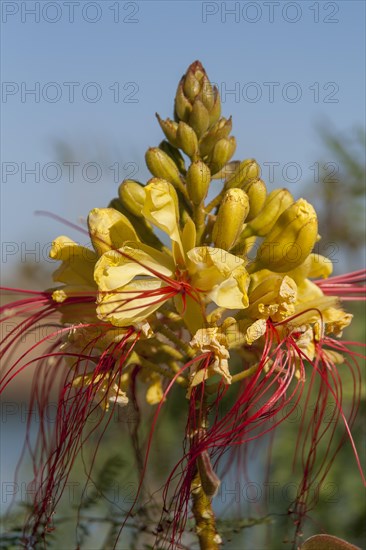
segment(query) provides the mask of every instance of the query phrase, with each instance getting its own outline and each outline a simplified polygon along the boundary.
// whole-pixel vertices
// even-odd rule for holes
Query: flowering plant
[[[49,255],[60,264],[53,276],[57,287],[43,292],[22,291],[24,298],[2,308],[3,319],[26,317],[2,339],[2,354],[7,357],[6,370],[1,380],[1,392],[23,369],[36,369],[30,397],[40,410],[41,426],[36,442],[25,442],[34,462],[35,493],[32,511],[24,530],[24,541],[32,548],[51,528],[55,510],[77,455],[94,431],[86,422],[98,406],[108,419],[117,407],[124,408],[140,398],[136,387],[145,386],[145,399],[155,410],[134,506],[139,498],[157,418],[175,385],[181,387],[180,406],[188,411],[183,457],[167,479],[163,494],[167,528],[158,530],[157,542],[179,548],[189,511],[190,502],[200,548],[213,550],[222,544],[211,503],[220,486],[218,467],[225,451],[237,449],[273,430],[303,399],[304,412],[295,449],[302,452],[303,477],[290,513],[294,514],[297,536],[301,535],[302,520],[313,505],[310,489],[315,482],[322,483],[343,440],[334,442],[335,423],[321,424],[329,401],[335,404],[332,419],[341,421],[352,444],[363,482],[365,481],[351,433],[359,399],[360,378],[354,342],[341,341],[342,331],[353,319],[342,307],[344,300],[363,299],[365,271],[332,277],[332,261],[313,252],[319,237],[316,210],[303,198],[296,200],[285,187],[268,192],[256,160],[232,161],[236,146],[231,119],[222,118],[219,91],[212,86],[200,61],[192,64],[179,83],[175,99],[174,120],[157,117],[166,139],[146,152],[146,163],[153,177],[145,184],[125,179],[108,208],[96,208],[89,212],[87,229],[75,227],[89,236],[92,248],[83,247],[66,236],[55,238]],[[56,338],[43,353],[33,353],[50,340],[49,334],[15,359],[13,355],[20,337],[40,321],[55,327]],[[342,408],[342,374],[347,369],[354,379],[354,403],[348,416]],[[58,397],[56,421],[53,432],[47,428],[46,409],[50,394],[56,387]],[[316,393],[316,407],[312,415],[305,414],[309,398]],[[317,449],[321,440],[327,447],[326,457],[317,461]],[[222,184],[217,196],[208,201],[206,196],[218,181]],[[225,411],[220,405],[227,396]]]

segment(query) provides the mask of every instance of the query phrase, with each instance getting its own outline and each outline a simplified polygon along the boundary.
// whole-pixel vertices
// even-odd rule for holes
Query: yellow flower
[[[163,303],[184,290],[178,283],[183,283],[194,293],[189,304],[194,308],[193,301],[202,301],[203,307],[211,301],[219,306],[231,309],[242,309],[248,306],[247,290],[250,278],[244,267],[244,260],[218,248],[206,247],[193,247],[195,242],[195,231],[193,222],[188,219],[182,232],[180,229],[176,193],[172,185],[162,180],[154,180],[146,186],[146,200],[143,210],[145,217],[160,229],[166,232],[172,240],[172,254],[167,251],[161,252],[142,243],[131,243],[118,249],[105,252],[95,266],[94,278],[99,290],[97,312],[100,319],[105,319],[117,326],[126,326],[134,322],[141,321],[160,308]],[[203,319],[196,304],[196,320],[202,327]],[[181,303],[181,312],[185,309]]]
[[[195,363],[191,366],[190,379],[190,391],[194,387],[210,377],[216,374],[222,377],[223,381],[227,384],[231,384],[231,380],[232,378],[229,369],[228,361],[229,357],[228,344],[225,336],[217,326],[204,329],[199,329],[190,343],[193,348],[198,350],[202,353],[212,353],[214,358],[213,362],[208,367],[197,370],[197,366]]]

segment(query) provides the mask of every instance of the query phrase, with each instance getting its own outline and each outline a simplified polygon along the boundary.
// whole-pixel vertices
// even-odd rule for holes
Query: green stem
[[[196,353],[187,343],[183,341],[178,337],[176,335],[169,327],[163,325],[159,327],[159,332],[161,333],[184,352],[189,358],[191,358],[195,357]]]
[[[211,212],[215,207],[219,206],[225,194],[225,190],[223,189],[206,207],[205,209],[207,213]]]

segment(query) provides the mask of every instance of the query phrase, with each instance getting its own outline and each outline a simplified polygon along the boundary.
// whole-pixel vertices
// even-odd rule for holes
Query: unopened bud
[[[175,113],[177,121],[189,122],[200,137],[206,129],[210,127],[217,122],[221,113],[220,98],[217,88],[212,86],[202,65],[199,61],[194,61],[189,67],[179,83],[175,100]],[[197,111],[190,121],[191,110],[197,110]],[[199,102],[205,110],[194,106]],[[205,125],[206,119],[207,115],[207,124],[205,130],[202,129]]]
[[[183,81],[183,90],[185,95],[192,103],[199,93],[201,88],[200,81],[197,77],[196,73],[200,68],[198,64],[200,62],[195,62],[197,63],[191,65],[188,70]]]
[[[241,188],[245,190],[245,186],[249,185],[253,181],[259,179],[260,175],[260,167],[257,162],[253,159],[248,159],[241,162],[239,166],[232,176],[225,182],[225,189],[229,189],[235,187]]]
[[[267,193],[266,186],[263,180],[259,179],[257,180],[253,180],[242,189],[248,194],[250,205],[250,210],[245,222],[249,222],[255,218],[261,211],[265,203]]]
[[[199,146],[200,153],[202,157],[208,155],[211,151],[216,143],[221,139],[228,137],[231,131],[232,127],[232,121],[231,117],[227,120],[224,118],[220,119],[206,134],[201,140]]]
[[[168,141],[175,147],[177,147],[177,141],[176,139],[178,127],[178,123],[168,118],[166,120],[162,120],[158,114],[156,112],[156,116],[161,127]]]
[[[216,87],[214,89],[214,104],[212,108],[209,112],[209,124],[211,128],[219,119],[221,114],[221,102],[220,95]]]
[[[159,149],[160,149],[166,153],[173,161],[177,167],[180,173],[185,174],[186,171],[185,166],[185,161],[178,148],[175,147],[165,140],[163,140],[159,145]]]
[[[184,95],[182,83],[179,83],[175,99],[175,114],[178,120],[181,120],[187,122],[190,114],[192,110],[192,105],[186,96]]]
[[[283,212],[259,248],[255,265],[256,269],[266,268],[272,271],[282,273],[290,271],[303,263],[311,252],[317,239],[318,233],[318,226],[316,213],[312,205],[303,199],[299,199]]]
[[[283,211],[291,205],[295,201],[290,193],[287,189],[283,188],[281,189],[277,189],[273,191],[268,195],[263,207],[259,214],[246,226],[243,237],[247,237],[252,235],[265,236],[272,228]]]
[[[234,188],[227,191],[221,204],[219,210],[214,226],[212,235],[215,247],[229,250],[234,246],[242,230],[244,222],[249,211],[249,199],[245,192],[238,188]]]
[[[120,200],[127,210],[136,216],[141,217],[142,215],[141,211],[143,207],[146,193],[144,188],[141,184],[136,181],[132,180],[124,180],[120,185],[118,191]]]
[[[189,196],[192,201],[195,205],[199,205],[206,197],[211,179],[211,174],[209,168],[203,161],[199,160],[192,163],[188,170],[186,178],[187,188]]]
[[[199,138],[205,133],[209,126],[209,114],[207,109],[204,105],[200,100],[196,100],[193,105],[192,110],[189,117],[189,124],[194,130]]]
[[[233,155],[235,151],[236,147],[236,141],[234,137],[230,137],[219,140],[214,147],[211,155],[209,164],[212,174],[216,173],[227,164]]]
[[[155,177],[163,179],[168,181],[176,185],[180,185],[181,183],[179,172],[178,168],[174,162],[165,152],[158,148],[149,148],[145,156],[146,163],[150,171]]]
[[[177,134],[177,146],[181,148],[185,154],[186,154],[191,158],[197,153],[198,147],[198,141],[197,136],[194,130],[187,124],[181,121],[180,121],[178,125]]]

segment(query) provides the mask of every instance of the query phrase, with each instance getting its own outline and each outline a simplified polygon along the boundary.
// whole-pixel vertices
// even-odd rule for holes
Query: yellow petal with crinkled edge
[[[77,243],[71,239],[65,236],[60,236],[54,240],[49,254],[52,259],[63,261],[53,274],[53,280],[59,282],[72,285],[86,285],[94,287],[94,281],[93,274],[95,264],[98,258],[97,254],[93,251]]]
[[[193,286],[202,291],[219,306],[231,309],[242,309],[248,306],[247,290],[249,283],[249,276],[246,271],[244,265],[244,260],[233,255],[224,250],[210,247],[197,247],[187,252],[188,262],[188,270],[191,276]]]
[[[104,253],[95,266],[94,277],[100,291],[106,292],[118,289],[131,282],[135,277],[146,276],[153,278],[159,278],[159,274],[165,277],[172,277],[174,270],[174,263],[169,255],[158,251],[151,247],[138,243],[136,247],[130,246],[125,246],[116,251],[111,251]]]
[[[295,304],[297,296],[297,286],[294,280],[290,277],[277,274],[271,274],[264,277],[261,283],[256,286],[249,294],[250,306],[246,313],[253,318],[263,317],[264,318],[270,318],[274,321],[280,321],[292,315],[295,310]]]
[[[249,327],[246,332],[246,341],[248,345],[250,345],[255,341],[265,334],[267,327],[266,320],[264,319],[259,319],[249,326]]]
[[[341,309],[331,307],[326,309],[323,313],[323,317],[326,324],[326,333],[328,334],[332,333],[338,337],[342,336],[344,328],[348,327],[352,321],[353,315],[345,312]]]
[[[95,208],[89,213],[88,220],[88,224],[89,232],[94,248],[100,255],[109,250],[113,249],[117,249],[121,247],[128,241],[140,241],[133,226],[126,216],[113,208]]]
[[[136,280],[120,289],[113,292],[101,292],[98,297],[97,315],[99,319],[110,322],[112,325],[122,327],[136,324],[143,321],[161,306],[166,299],[165,295],[158,291],[165,285],[158,279],[151,279],[149,280]]]
[[[218,327],[208,327],[210,328],[199,329],[189,344],[194,348],[204,353],[209,352],[214,355],[214,360],[207,369],[202,369],[197,370],[197,364],[193,363],[191,368],[190,377],[190,388],[194,387],[213,375],[217,374],[222,377],[224,382],[227,384],[231,384],[232,377],[229,370],[228,360],[230,356],[227,346],[227,341],[225,336]]]

